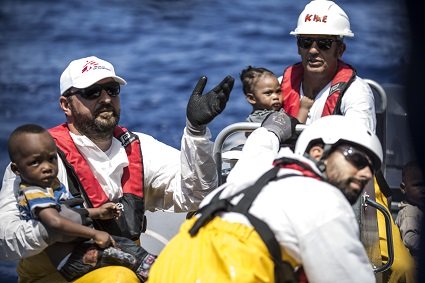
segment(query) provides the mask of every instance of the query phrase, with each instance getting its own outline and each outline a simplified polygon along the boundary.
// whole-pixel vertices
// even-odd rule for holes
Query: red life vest
[[[321,176],[312,169],[310,165],[301,161],[297,159],[286,157],[283,157],[276,159],[273,161],[273,165],[281,168],[285,168],[295,170],[300,172],[303,176],[311,178],[318,180],[324,180],[322,176]]]
[[[93,207],[98,207],[109,200],[91,170],[87,162],[77,149],[70,135],[67,125],[64,123],[48,130],[52,135],[58,147],[64,154],[66,159],[64,162],[71,166],[78,177],[78,181],[82,186]],[[142,156],[140,148],[140,142],[137,136],[123,127],[117,126],[114,131],[114,137],[120,140],[126,151],[129,162],[129,166],[124,168],[121,182],[123,193],[129,193],[137,196],[143,198],[143,169]]]
[[[346,90],[356,77],[356,72],[353,67],[339,60],[338,65],[337,72],[332,80],[330,90],[321,117],[334,114],[341,114],[340,108],[341,100]],[[290,116],[296,117],[299,111],[300,105],[300,89],[304,71],[303,67],[301,63],[296,64],[288,67],[284,72],[281,84],[281,88],[283,97],[283,108]]]

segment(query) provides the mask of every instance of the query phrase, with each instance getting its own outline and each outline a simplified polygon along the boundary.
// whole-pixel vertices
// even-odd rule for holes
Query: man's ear
[[[404,195],[406,193],[405,188],[405,184],[406,183],[402,182],[400,184],[400,190]]]
[[[18,166],[17,167],[16,163],[12,162],[11,165],[11,170],[16,174],[14,175],[20,176],[20,172]]]
[[[338,59],[341,59],[346,49],[346,44],[343,42],[342,42],[339,47],[338,50]]]
[[[308,153],[314,160],[320,160],[323,155],[324,150],[321,146],[317,145],[316,145],[312,147],[311,148]]]
[[[69,102],[67,98],[63,96],[60,96],[59,101],[60,106],[63,111],[64,111],[67,116],[70,116],[71,114],[71,112]]]
[[[256,100],[254,95],[251,93],[247,93],[246,96],[246,98],[249,104],[250,103],[251,105],[255,105],[256,104]]]

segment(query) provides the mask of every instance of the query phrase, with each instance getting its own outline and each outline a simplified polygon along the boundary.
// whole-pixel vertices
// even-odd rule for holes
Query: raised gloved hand
[[[289,139],[295,134],[295,126],[299,123],[297,119],[289,115],[282,110],[273,112],[266,117],[262,122],[261,126],[266,128],[269,131],[274,133],[278,137],[280,144],[282,144]]]
[[[207,82],[207,76],[202,76],[199,80],[188,102],[186,116],[187,114],[187,129],[194,135],[204,135],[206,130],[206,125],[210,122],[219,114],[224,110],[234,84],[234,78],[230,76],[226,76],[223,81],[206,94],[202,95]]]

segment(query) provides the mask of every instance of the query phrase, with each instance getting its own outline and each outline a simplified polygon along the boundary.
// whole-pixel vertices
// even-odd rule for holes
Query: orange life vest
[[[353,67],[339,60],[338,65],[337,72],[332,80],[330,90],[322,114],[324,116],[335,114],[341,114],[340,108],[341,100],[346,90],[356,77],[356,72]],[[283,108],[290,116],[296,117],[300,107],[300,89],[304,71],[303,67],[301,63],[297,63],[287,68],[284,72],[281,84],[281,88],[283,97]]]
[[[124,211],[131,211],[134,213],[124,213],[115,224],[114,220],[98,220],[94,222],[95,227],[107,231],[113,235],[124,236],[133,239],[137,239],[141,231],[145,230],[144,213],[143,184],[143,164],[140,143],[138,136],[132,133],[123,127],[117,126],[114,131],[114,137],[121,141],[129,160],[129,166],[123,169],[123,175],[121,180],[123,195],[118,201],[122,203],[124,207]],[[75,196],[82,196],[88,207],[98,207],[107,202],[110,201],[92,172],[90,166],[78,150],[71,137],[66,122],[48,130],[52,135],[58,147],[59,154],[64,162],[69,180],[70,192]]]
[[[73,142],[66,124],[62,124],[49,130],[60,150],[65,154],[66,160],[74,169],[77,176],[91,202],[93,207],[97,207],[108,201],[108,198],[93,174],[86,160],[80,153]],[[125,148],[129,161],[129,166],[124,168],[124,170],[121,182],[122,184],[123,192],[131,193],[140,197],[143,197],[143,169],[141,152],[140,147],[140,142],[136,136],[123,127],[117,126],[114,131],[114,137],[120,140]]]

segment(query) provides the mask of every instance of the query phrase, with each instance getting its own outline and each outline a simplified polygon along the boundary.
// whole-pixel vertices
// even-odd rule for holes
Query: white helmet
[[[324,0],[314,0],[307,4],[298,19],[296,30],[289,33],[295,35],[309,34],[316,35],[334,35],[351,37],[355,36],[350,29],[350,23],[347,15],[337,4],[332,1]]]
[[[328,115],[330,116],[325,116],[315,121],[303,130],[297,140],[294,152],[297,154],[303,155],[307,150],[312,141],[321,141],[326,145],[334,145],[339,144],[345,141],[351,144],[356,145],[365,150],[368,155],[371,159],[375,171],[380,168],[383,160],[383,156],[382,147],[378,137],[358,121],[353,121],[354,119],[339,115]]]

